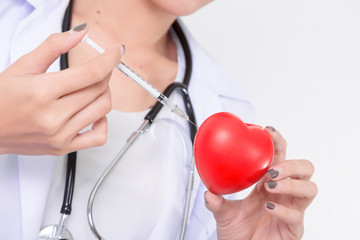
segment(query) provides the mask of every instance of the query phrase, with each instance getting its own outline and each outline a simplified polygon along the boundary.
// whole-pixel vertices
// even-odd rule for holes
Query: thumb
[[[211,191],[207,191],[204,193],[205,203],[206,207],[215,215],[216,214],[223,213],[221,212],[225,211],[226,206],[225,205],[225,199],[220,195],[216,195],[210,192]]]
[[[56,33],[51,35],[41,44],[35,49],[18,60],[17,64],[22,67],[23,71],[34,74],[44,73],[55,60],[62,54],[66,53],[76,46],[80,42],[87,32],[87,23],[83,23],[76,26],[70,30],[66,32],[62,33]]]
[[[218,225],[226,225],[229,221],[230,223],[237,213],[238,212],[234,209],[239,209],[234,205],[238,204],[238,201],[227,200],[225,199],[220,195],[216,195],[208,191],[204,194],[206,208],[212,212],[216,221]]]

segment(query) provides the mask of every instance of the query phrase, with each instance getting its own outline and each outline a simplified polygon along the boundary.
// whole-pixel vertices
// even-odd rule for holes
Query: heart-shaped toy
[[[204,121],[197,132],[194,145],[194,154],[197,169],[202,180],[206,187],[212,192],[219,195],[235,193],[249,187],[261,179],[267,171],[272,161],[274,149],[271,137],[262,127],[256,125],[244,123],[241,119],[233,114],[225,112],[220,112],[211,116]]]

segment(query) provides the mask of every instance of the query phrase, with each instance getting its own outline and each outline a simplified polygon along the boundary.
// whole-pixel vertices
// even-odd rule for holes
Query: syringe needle
[[[197,126],[195,124],[190,121],[188,115],[175,104],[168,99],[168,98],[140,76],[132,70],[122,62],[120,62],[117,66],[118,69],[148,92],[158,101],[160,102],[178,116],[190,122],[195,126]],[[104,53],[104,49],[103,49],[97,44],[89,38],[87,34],[86,34],[82,40],[83,41],[85,42],[94,49],[100,53]]]

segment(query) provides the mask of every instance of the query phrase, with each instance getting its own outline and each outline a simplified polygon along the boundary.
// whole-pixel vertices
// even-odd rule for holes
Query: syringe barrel
[[[122,62],[120,62],[117,66],[117,68],[127,76],[134,81],[139,85],[153,96],[153,97],[157,98],[162,94],[148,82],[132,70],[128,67]]]

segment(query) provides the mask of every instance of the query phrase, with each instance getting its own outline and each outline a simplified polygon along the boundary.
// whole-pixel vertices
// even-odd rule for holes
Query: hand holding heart
[[[264,129],[272,139],[274,148],[274,154],[272,164],[269,171],[265,175],[257,184],[249,196],[242,200],[226,200],[222,196],[213,194],[209,191],[205,193],[205,205],[213,214],[217,223],[217,234],[219,240],[277,240],[282,239],[286,240],[301,239],[304,232],[304,227],[303,223],[305,210],[316,196],[317,192],[317,188],[316,184],[310,181],[314,171],[314,167],[309,160],[286,160],[286,150],[287,146],[286,142],[279,132],[269,126]]]

